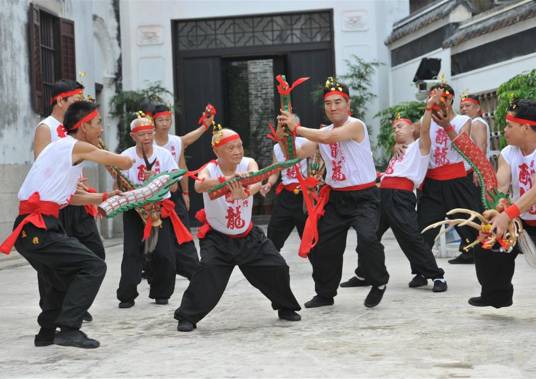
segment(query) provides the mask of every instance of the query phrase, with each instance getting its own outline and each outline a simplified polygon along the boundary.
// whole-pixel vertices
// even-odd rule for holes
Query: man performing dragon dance
[[[106,165],[114,165],[126,170],[132,166],[133,162],[129,157],[117,155],[97,148],[103,130],[96,104],[82,101],[71,104],[65,115],[64,124],[67,136],[49,144],[42,150],[32,166],[24,181],[18,194],[19,202],[19,214],[14,225],[14,231],[0,247],[1,252],[8,254],[13,244],[20,253],[32,266],[45,283],[44,290],[40,294],[40,302],[41,312],[37,320],[41,328],[35,339],[35,346],[46,346],[52,344],[85,348],[95,348],[99,346],[99,342],[86,336],[80,329],[84,315],[93,302],[106,272],[106,263],[86,247],[78,239],[67,236],[59,218],[60,207],[70,204],[82,205],[87,204],[99,204],[107,195],[102,193],[86,194],[76,194],[77,186],[85,161],[91,161]],[[56,333],[57,326],[61,330]]]
[[[204,209],[198,213],[197,217],[203,224],[198,235],[200,239],[201,267],[193,276],[189,285],[183,295],[181,305],[175,312],[175,317],[178,321],[177,331],[191,332],[200,321],[216,306],[224,291],[234,267],[238,266],[248,281],[271,300],[273,309],[277,310],[279,318],[290,321],[298,321],[302,318],[295,312],[301,309],[290,288],[289,267],[274,245],[264,234],[261,229],[253,225],[252,220],[253,195],[259,191],[261,185],[260,181],[272,173],[271,169],[258,171],[257,163],[251,158],[244,157],[244,151],[240,137],[237,133],[229,129],[215,130],[212,143],[217,160],[209,162],[198,174],[199,180],[195,182],[195,190],[203,194]]]
[[[367,129],[362,121],[350,116],[350,101],[348,87],[332,78],[328,78],[323,89],[324,110],[332,124],[319,130],[299,126],[290,112],[282,110],[279,120],[289,128],[290,132],[310,140],[297,149],[297,156],[302,159],[314,155],[318,146],[326,167],[326,185],[322,188],[318,202],[314,207],[308,206],[308,217],[300,249],[300,256],[308,256],[312,264],[316,295],[309,301],[304,304],[308,308],[332,305],[341,279],[343,260],[347,233],[350,227],[356,230],[358,239],[357,252],[361,255],[364,279],[371,283],[372,287],[364,302],[366,307],[373,307],[379,304],[385,291],[389,276],[385,266],[384,249],[376,235],[380,214],[380,200],[379,191],[375,184],[376,174]]]

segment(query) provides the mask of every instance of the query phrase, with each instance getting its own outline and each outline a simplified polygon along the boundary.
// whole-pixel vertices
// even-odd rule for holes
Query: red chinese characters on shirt
[[[438,128],[435,138],[435,145],[433,153],[433,157],[435,165],[439,167],[439,166],[443,166],[449,164],[450,162],[447,156],[449,149],[449,139],[447,134],[443,128]]]
[[[339,148],[339,143],[335,143],[333,144],[329,144],[331,157],[332,157],[332,180],[337,181],[342,181],[346,180],[346,176],[342,170],[343,170],[344,157],[341,152]]]
[[[137,178],[139,182],[144,182],[145,180],[144,172],[146,171],[146,167],[145,164],[139,164],[137,168]],[[155,174],[159,174],[160,172],[160,165],[158,160],[157,160],[152,168],[152,172]]]
[[[403,153],[398,155],[399,156],[393,156],[389,162],[389,163],[384,173],[387,174],[393,174],[395,164],[402,161],[403,160],[405,155],[405,150]]]
[[[66,130],[62,124],[60,124],[56,129],[57,136],[60,138],[62,138],[66,137]]]
[[[226,219],[227,221],[227,228],[232,230],[235,229],[240,229],[244,227],[245,225],[245,221],[241,216],[241,206],[228,206],[227,209]]]
[[[170,152],[175,159],[177,158],[176,147],[172,145],[171,147],[170,145]]]
[[[286,169],[286,171],[285,176],[286,174],[287,179],[295,179],[297,178],[296,167],[294,166],[289,167],[291,168]]]
[[[534,168],[534,161],[530,162],[530,166],[525,163],[520,164],[518,167],[518,178],[520,190],[519,191],[519,195],[521,196],[532,188],[533,184],[532,176],[534,175],[536,171]],[[527,212],[532,215],[536,215],[536,206],[532,206]]]

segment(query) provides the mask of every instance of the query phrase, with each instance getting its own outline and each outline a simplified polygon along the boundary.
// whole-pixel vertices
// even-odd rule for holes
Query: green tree
[[[120,152],[134,144],[129,135],[129,124],[136,116],[136,112],[143,110],[147,104],[165,103],[164,97],[173,97],[173,94],[158,83],[154,83],[145,89],[137,91],[131,90],[118,92],[110,101],[111,108],[110,115],[118,119],[117,132],[119,143],[116,151]],[[176,111],[180,109],[178,103],[174,98],[174,104],[170,107]]]
[[[357,118],[363,119],[366,112],[367,104],[377,96],[370,91],[372,76],[378,67],[384,64],[376,61],[368,62],[353,54],[350,60],[345,60],[347,67],[347,74],[337,77],[340,81],[348,86],[350,90],[351,108],[352,115]],[[322,100],[323,86],[320,86],[311,93],[313,101],[320,106]]]
[[[385,109],[377,113],[374,117],[379,118],[380,120],[380,131],[377,138],[377,146],[381,147],[384,153],[384,158],[378,166],[383,167],[388,162],[389,156],[395,142],[392,127],[393,120],[399,115],[403,118],[407,118],[415,122],[419,120],[424,113],[425,103],[417,101],[412,101],[408,102],[404,102]]]
[[[512,101],[518,99],[527,99],[536,100],[536,69],[529,72],[517,75],[499,86],[497,90],[498,101],[495,113],[495,122],[499,127],[502,132],[506,123],[505,122],[505,117],[509,106]]]

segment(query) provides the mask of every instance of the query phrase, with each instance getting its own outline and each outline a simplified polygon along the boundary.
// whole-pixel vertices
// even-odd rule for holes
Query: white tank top
[[[139,157],[136,151],[136,147],[134,146],[123,151],[120,155],[125,155],[131,158],[135,161],[131,168],[121,172],[135,185],[141,185],[144,181],[144,171],[147,169],[143,157]],[[148,158],[148,162],[152,162],[156,159],[152,169],[156,174],[178,169],[177,163],[173,158],[170,152],[164,148],[153,144],[153,154]],[[167,198],[171,197],[169,191],[163,198]]]
[[[509,145],[501,151],[501,155],[509,165],[511,169],[513,197],[512,201],[517,201],[523,194],[532,188],[533,184],[533,176],[536,172],[536,150],[531,153],[531,154],[524,156],[519,148],[514,146]],[[520,215],[523,220],[536,220],[536,205],[534,205],[526,212]]]
[[[431,158],[429,162],[429,168],[436,168],[460,162],[464,162],[466,170],[470,169],[470,166],[452,147],[451,141],[443,128],[439,126],[431,119],[430,133],[431,143]],[[450,121],[453,126],[458,134],[464,125],[470,118],[464,115],[457,115]]]
[[[54,142],[61,138],[63,138],[67,136],[67,134],[65,128],[64,128],[62,123],[52,116],[48,116],[48,117],[41,121],[38,125],[38,126],[42,124],[46,125],[49,129],[51,138],[51,142]]]
[[[222,196],[215,200],[211,200],[206,192],[203,195],[204,207],[208,223],[215,230],[228,235],[235,235],[243,233],[247,230],[251,222],[253,201],[253,195],[243,200],[232,200],[227,196]],[[207,166],[209,178],[217,178],[224,175],[223,174],[217,162],[210,162]],[[251,158],[243,157],[241,161],[238,165],[235,172],[240,173],[247,172]]]
[[[297,175],[296,170],[296,165],[281,171],[281,181],[284,185],[288,185],[294,183],[298,183]],[[285,156],[279,143],[273,146],[273,151],[277,162],[282,162],[286,160]],[[299,163],[301,173],[303,177],[307,177],[307,160],[303,158]],[[295,144],[297,148],[301,147],[308,140],[302,137],[296,137]]]
[[[33,164],[24,181],[19,191],[18,196],[18,200],[26,200],[35,192],[39,192],[41,200],[46,201],[54,202],[60,205],[67,205],[71,196],[75,193],[79,179],[82,173],[83,162],[73,167],[72,156],[72,151],[77,140],[70,136],[67,136],[49,144],[44,148]]]
[[[486,135],[487,145],[487,149],[485,153],[487,158],[489,159],[491,156],[491,143],[490,128],[488,124],[485,120],[485,119],[479,116],[471,120],[480,122],[484,124],[486,128]]]
[[[364,140],[358,143],[354,140],[348,140],[331,144],[319,144],[319,149],[326,166],[326,184],[334,188],[341,188],[359,185],[376,181],[376,172],[374,163],[367,129],[365,125],[362,121],[352,117],[348,118],[347,122],[361,121],[364,127]],[[326,130],[333,130],[334,124],[325,127]]]
[[[389,177],[399,177],[406,178],[412,181],[417,188],[420,185],[424,179],[427,171],[430,157],[430,153],[423,155],[420,150],[419,143],[420,139],[418,139],[409,144],[402,156],[397,159],[394,157],[391,158],[382,178]]]
[[[182,140],[179,136],[170,134],[168,136],[168,141],[166,144],[162,145],[157,145],[155,142],[155,145],[162,147],[169,151],[177,163],[179,162],[182,150]]]

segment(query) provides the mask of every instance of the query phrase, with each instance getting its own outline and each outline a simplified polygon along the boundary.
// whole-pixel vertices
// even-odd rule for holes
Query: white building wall
[[[316,10],[333,9],[334,19],[334,39],[336,73],[340,75],[346,72],[345,60],[355,54],[367,61],[380,61],[386,63],[373,78],[372,92],[378,93],[378,97],[371,103],[367,113],[366,121],[374,126],[379,123],[371,117],[388,102],[388,75],[389,70],[388,51],[384,43],[391,30],[393,22],[409,14],[409,2],[404,0],[309,1],[281,1],[277,0],[259,1],[246,0],[238,1],[162,0],[158,1],[142,0],[132,1],[120,0],[123,55],[123,82],[125,89],[142,89],[152,82],[159,81],[167,89],[173,93],[173,77],[171,32],[171,21],[177,19],[204,18]],[[149,45],[143,45],[143,31],[153,33],[154,41]]]
[[[95,79],[102,79],[102,73],[106,73],[107,81],[103,79],[104,89],[108,102],[111,93],[115,91],[113,77],[116,70],[116,62],[120,55],[119,44],[117,40],[117,24],[113,15],[112,0],[87,1],[67,0],[26,0],[8,2],[1,7],[0,19],[0,87],[6,96],[0,96],[0,105],[4,111],[0,115],[0,209],[0,241],[9,233],[18,210],[17,192],[33,160],[32,144],[35,127],[42,117],[32,111],[30,90],[28,32],[28,15],[30,2],[37,5],[58,16],[73,20],[75,24],[75,39],[77,72],[83,71],[88,74],[81,80],[86,87],[86,93],[94,95]],[[93,186],[100,188],[111,188],[111,182],[103,180],[99,183],[97,170],[95,166],[87,173]],[[102,49],[95,42],[94,32],[99,34],[106,47],[105,52],[97,51],[100,56],[106,56],[101,62],[100,66],[95,65],[94,57],[96,49]],[[105,132],[105,136],[113,148],[118,143],[114,127]],[[105,124],[114,125],[112,121],[107,115],[107,105],[101,108]],[[105,20],[103,24],[95,25],[94,17]]]

